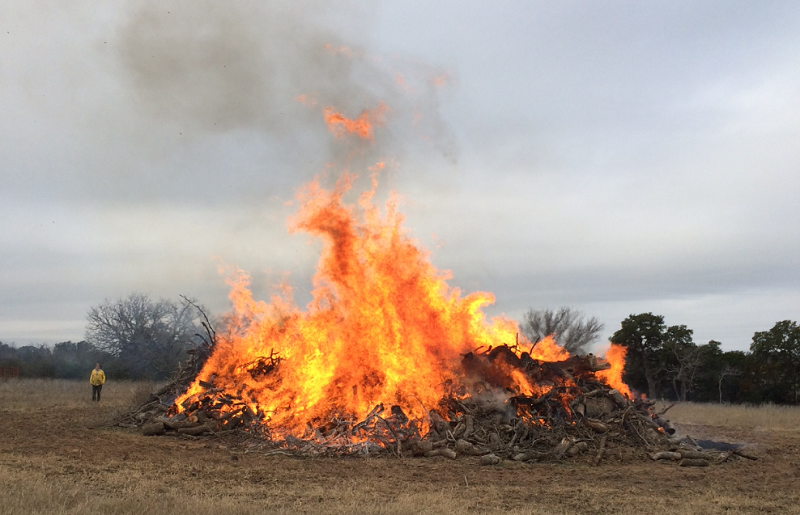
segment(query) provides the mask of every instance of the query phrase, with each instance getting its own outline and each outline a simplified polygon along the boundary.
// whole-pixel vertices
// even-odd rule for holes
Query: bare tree
[[[95,307],[91,308],[87,316],[85,339],[100,349],[110,353],[117,358],[132,376],[159,379],[165,378],[176,369],[186,350],[190,347],[197,328],[195,319],[196,313],[189,302],[177,303],[166,300],[153,301],[146,294],[134,293],[125,298],[112,302],[107,300]]]
[[[525,313],[520,329],[525,336],[532,342],[536,343],[548,336],[552,335],[556,342],[572,354],[581,354],[587,345],[597,339],[604,326],[595,316],[587,319],[583,313],[575,311],[568,307],[563,307],[555,311],[547,309],[535,311],[532,309]]]

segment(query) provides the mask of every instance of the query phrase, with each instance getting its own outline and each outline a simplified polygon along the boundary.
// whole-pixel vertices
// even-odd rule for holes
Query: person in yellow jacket
[[[103,371],[100,367],[100,363],[96,363],[95,368],[92,370],[90,378],[90,383],[92,386],[92,401],[95,401],[99,402],[101,393],[102,387],[105,381],[105,375]]]

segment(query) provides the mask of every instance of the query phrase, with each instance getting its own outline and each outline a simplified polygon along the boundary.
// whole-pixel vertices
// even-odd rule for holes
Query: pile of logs
[[[574,459],[599,464],[610,447],[630,447],[655,460],[672,460],[683,466],[705,466],[737,457],[753,458],[738,451],[715,452],[705,451],[691,441],[674,436],[675,431],[663,416],[666,411],[654,412],[654,402],[644,399],[629,399],[597,378],[595,372],[609,367],[591,355],[574,357],[558,362],[540,362],[513,347],[501,346],[481,352],[469,353],[462,358],[463,379],[446,384],[446,392],[438,405],[428,410],[428,420],[422,421],[410,420],[399,406],[378,405],[361,421],[346,413],[333,413],[328,420],[313,427],[307,426],[303,435],[295,436],[270,427],[264,414],[250,408],[244,400],[214,386],[213,381],[199,383],[205,390],[184,400],[179,414],[173,405],[176,397],[187,389],[197,374],[199,362],[190,360],[175,380],[151,396],[148,402],[126,414],[119,425],[140,427],[144,435],[171,435],[187,438],[237,436],[268,451],[308,456],[386,454],[401,456],[447,457],[476,456],[482,464],[491,465],[507,460],[522,462],[542,462]],[[508,388],[514,371],[520,371],[544,393],[537,395],[525,395]],[[252,374],[269,374],[281,363],[274,354],[254,365]]]
[[[693,445],[688,442],[683,442],[682,445],[675,447],[671,450],[653,452],[650,456],[651,459],[656,461],[661,460],[675,461],[682,467],[706,467],[712,465],[719,465],[733,458],[739,457],[751,460],[757,460],[756,456],[742,449],[736,449],[724,451],[705,450],[699,446]]]

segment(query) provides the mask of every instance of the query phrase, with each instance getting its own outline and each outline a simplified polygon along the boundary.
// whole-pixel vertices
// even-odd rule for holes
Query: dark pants
[[[102,385],[92,385],[92,401],[100,401],[101,392],[102,388]]]

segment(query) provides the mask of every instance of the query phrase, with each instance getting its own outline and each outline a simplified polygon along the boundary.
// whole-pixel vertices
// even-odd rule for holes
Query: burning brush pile
[[[502,459],[551,460],[590,454],[600,461],[606,445],[661,447],[677,444],[670,439],[671,427],[651,412],[649,401],[633,400],[621,379],[625,349],[612,347],[605,358],[571,356],[550,338],[534,343],[519,340],[517,324],[502,317],[487,322],[480,308],[494,300],[491,294],[481,292],[465,295],[447,285],[448,274],[435,269],[420,246],[406,235],[392,197],[383,216],[371,202],[376,186],[360,196],[357,208],[341,200],[354,178],[345,174],[330,192],[314,181],[299,192],[300,210],[289,227],[321,237],[324,244],[314,283],[313,299],[305,312],[296,308],[286,285],[267,303],[254,300],[249,290],[249,278],[239,270],[230,277],[233,310],[223,321],[224,330],[218,334],[207,324],[207,344],[197,348],[179,376],[121,423],[141,426],[145,434],[175,434],[190,437],[237,433],[287,451],[305,455],[350,455],[384,453],[408,456],[481,456],[486,463]]]
[[[651,412],[652,402],[630,398],[607,384],[606,378],[614,373],[612,364],[591,355],[569,357],[560,361],[539,360],[517,346],[500,346],[466,353],[460,360],[460,380],[445,380],[441,398],[429,408],[418,401],[423,417],[418,417],[415,409],[396,404],[376,403],[363,418],[332,405],[328,415],[308,422],[295,433],[271,422],[272,414],[249,402],[247,391],[228,391],[213,373],[207,380],[196,379],[191,365],[200,360],[194,358],[177,379],[151,396],[150,400],[137,410],[128,414],[127,424],[141,425],[144,435],[170,435],[189,437],[243,435],[263,442],[264,446],[300,455],[360,455],[381,453],[402,456],[442,456],[453,459],[459,456],[479,456],[482,464],[495,464],[506,458],[521,461],[550,461],[588,455],[595,464],[601,460],[607,445],[654,449],[663,448],[678,449],[680,444],[669,424]],[[271,382],[286,363],[273,353],[247,364],[244,372],[256,382]],[[508,386],[522,384],[537,387],[523,390]],[[550,339],[539,344],[558,351]],[[196,393],[185,394],[193,386],[200,387]],[[210,346],[200,352],[214,351]]]
[[[432,266],[428,253],[404,231],[396,197],[391,194],[383,211],[372,203],[382,162],[371,168],[372,188],[360,194],[352,205],[343,200],[357,177],[345,172],[332,189],[325,189],[317,179],[297,192],[298,213],[289,221],[289,231],[303,231],[323,241],[311,300],[304,311],[295,306],[290,286],[280,285],[268,303],[252,298],[248,275],[239,270],[228,271],[233,310],[221,320],[219,333],[206,323],[207,343],[196,350],[177,378],[152,396],[149,402],[127,414],[120,424],[140,426],[146,435],[179,435],[189,438],[231,435],[280,451],[310,456],[392,454],[400,456],[479,456],[482,463],[493,464],[501,460],[548,461],[582,457],[599,463],[607,447],[629,447],[682,452],[670,426],[651,410],[651,402],[634,398],[621,380],[625,349],[612,346],[604,358],[570,355],[549,338],[533,343],[520,337],[516,322],[500,316],[487,321],[481,309],[495,300],[490,292],[465,294],[447,284],[451,275]],[[334,135],[353,134],[370,140],[372,132],[361,129],[379,117],[363,114],[356,120],[330,116]]]

